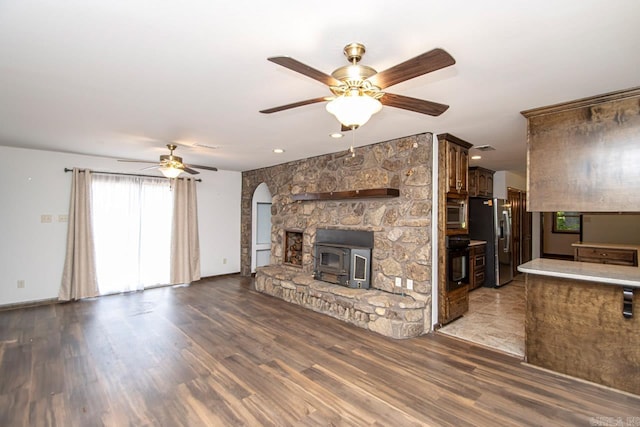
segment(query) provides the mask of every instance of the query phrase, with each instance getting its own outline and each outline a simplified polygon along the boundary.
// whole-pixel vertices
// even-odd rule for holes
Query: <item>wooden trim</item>
[[[640,87],[636,87],[628,89],[617,91],[580,99],[568,102],[537,108],[521,111],[521,113],[524,117],[528,118],[550,114],[578,108],[586,107],[612,101],[619,100],[640,96]]]
[[[476,171],[474,170],[489,172],[493,174],[495,171],[493,170],[478,166],[471,166],[467,169],[470,171]],[[520,191],[522,191],[521,189]]]
[[[389,188],[381,188],[377,189],[371,189],[355,190],[330,192],[302,193],[292,195],[293,200],[298,201],[329,200],[356,199],[363,198],[386,198],[399,197],[400,194],[399,189]]]
[[[16,303],[12,303],[4,305],[0,305],[0,311],[28,308],[46,305],[62,303],[67,301],[62,301],[57,298],[52,298],[50,299],[46,299],[31,301],[20,302]]]
[[[456,143],[457,144],[463,146],[463,147],[468,149],[474,146],[472,144],[457,137],[451,134],[447,133],[444,133],[442,134],[437,135],[439,141],[441,140],[445,140]]]
[[[242,272],[235,272],[231,273],[227,273],[218,275],[213,275],[201,277],[200,279],[191,283],[192,285],[194,284],[198,284],[205,281],[215,279],[226,278],[224,277],[240,276]],[[175,286],[173,285],[165,285],[168,286]]]
[[[574,256],[570,255],[560,254],[546,253],[542,253],[541,251],[541,258],[553,259],[564,260],[572,261],[574,260]]]

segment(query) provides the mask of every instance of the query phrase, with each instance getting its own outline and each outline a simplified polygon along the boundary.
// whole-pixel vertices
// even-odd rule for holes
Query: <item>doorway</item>
[[[438,332],[503,352],[519,358],[524,358],[524,333],[525,309],[524,276],[517,271],[517,266],[532,259],[532,226],[531,213],[526,211],[526,192],[512,188],[508,188],[505,206],[509,206],[510,221],[507,245],[511,248],[506,264],[508,274],[500,274],[501,277],[513,277],[509,282],[497,287],[485,283],[478,287],[473,285],[468,293],[468,309],[459,317],[441,327]],[[494,246],[490,253],[495,254],[499,247],[496,237],[497,231],[474,243],[478,245],[485,244]],[[478,221],[470,222],[469,227],[482,225]],[[494,216],[494,226],[499,223],[499,217]],[[492,265],[499,265],[498,256],[494,255],[496,259]]]
[[[271,246],[271,215],[272,195],[266,183],[261,183],[254,192],[252,200],[252,242],[251,265],[251,272],[255,273],[257,267],[270,264]]]

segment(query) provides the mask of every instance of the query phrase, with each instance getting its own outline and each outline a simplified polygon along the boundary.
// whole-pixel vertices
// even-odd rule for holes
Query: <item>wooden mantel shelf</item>
[[[293,200],[298,201],[325,200],[338,200],[349,199],[372,198],[386,198],[399,197],[399,189],[389,188],[381,188],[377,189],[366,189],[360,190],[340,191],[328,192],[306,193],[295,194],[292,196]]]

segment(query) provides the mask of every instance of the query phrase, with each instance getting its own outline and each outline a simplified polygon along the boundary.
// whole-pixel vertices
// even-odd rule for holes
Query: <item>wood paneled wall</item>
[[[526,302],[525,337],[526,359],[528,363],[635,394],[640,394],[640,318],[637,314],[640,308],[638,299],[633,300],[634,318],[624,318],[622,314],[622,286],[527,274],[526,279]]]

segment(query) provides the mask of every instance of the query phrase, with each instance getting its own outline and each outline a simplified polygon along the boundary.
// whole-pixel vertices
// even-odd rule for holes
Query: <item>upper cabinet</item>
[[[493,177],[494,171],[479,167],[469,167],[468,184],[469,197],[480,197],[493,198]]]
[[[640,87],[557,105],[521,112],[528,120],[528,167],[527,182],[529,210],[545,212],[564,211],[591,212],[636,212],[640,210],[640,193],[637,189],[640,182],[640,105]]]
[[[449,196],[468,197],[468,170],[469,150],[473,145],[450,134],[441,134],[437,136],[440,143],[440,149],[444,149],[446,156],[445,173],[447,177],[447,193]]]

